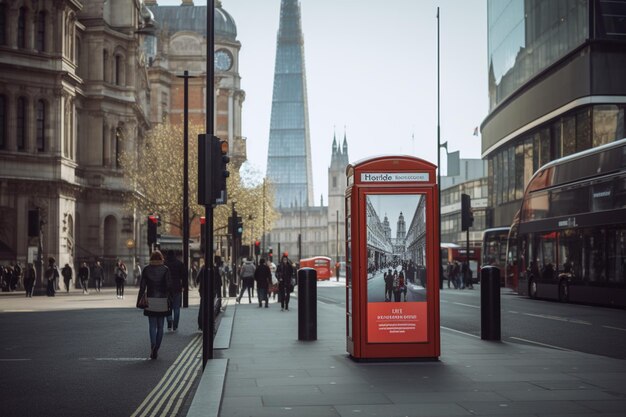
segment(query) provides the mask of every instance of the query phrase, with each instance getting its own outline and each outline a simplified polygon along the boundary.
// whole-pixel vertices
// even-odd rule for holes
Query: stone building
[[[34,226],[41,226],[42,257],[54,256],[60,265],[68,263],[76,268],[78,261],[102,258],[107,265],[120,256],[130,265],[140,249],[140,219],[124,206],[124,195],[131,191],[123,180],[123,169],[118,158],[122,150],[133,152],[141,146],[145,131],[150,129],[148,80],[141,48],[145,35],[136,32],[152,23],[150,14],[139,0],[1,0],[0,5],[0,223],[0,261],[34,261],[40,239],[32,226],[29,234],[29,215]]]

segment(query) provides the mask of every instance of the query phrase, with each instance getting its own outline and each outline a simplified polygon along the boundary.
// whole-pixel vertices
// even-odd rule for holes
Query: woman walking
[[[118,259],[114,273],[115,277],[116,287],[116,294],[118,299],[124,299],[124,286],[127,276],[127,269],[124,263],[119,259]]]
[[[277,268],[276,275],[278,280],[279,290],[279,294],[278,296],[281,303],[281,311],[289,310],[288,306],[290,298],[290,294],[293,290],[292,280],[293,274],[293,268],[290,261],[287,256],[288,255],[283,255],[281,262]]]
[[[151,345],[150,358],[156,360],[163,336],[163,329],[165,318],[170,315],[169,300],[171,296],[171,282],[169,270],[164,264],[164,258],[161,252],[157,250],[153,252],[150,258],[150,263],[143,269],[138,296],[138,301],[146,293],[148,301],[148,307],[144,309],[144,315],[148,317],[149,321],[149,330]]]

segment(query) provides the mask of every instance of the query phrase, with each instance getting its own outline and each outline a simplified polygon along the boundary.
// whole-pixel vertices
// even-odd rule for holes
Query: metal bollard
[[[297,271],[298,281],[298,340],[317,340],[317,273],[315,269],[311,268],[302,268]]]
[[[481,283],[481,339],[486,340],[501,340],[501,314],[500,285],[500,272],[499,268],[492,266],[484,266],[481,270],[480,285]]]

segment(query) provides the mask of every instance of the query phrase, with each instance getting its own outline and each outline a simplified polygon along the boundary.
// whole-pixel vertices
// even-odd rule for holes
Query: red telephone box
[[[408,156],[385,156],[363,160],[347,166],[346,215],[346,233],[347,349],[353,359],[360,360],[402,360],[437,359],[440,354],[439,273],[438,197],[435,172],[436,166],[423,160]]]

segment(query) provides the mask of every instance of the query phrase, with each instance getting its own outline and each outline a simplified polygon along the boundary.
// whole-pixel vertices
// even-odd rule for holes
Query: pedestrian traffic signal
[[[202,253],[204,253],[206,234],[206,220],[205,216],[201,216],[200,219],[201,232],[200,241],[200,249]]]
[[[243,233],[243,222],[241,217],[236,217],[235,231],[235,235],[239,237],[241,237]]]
[[[229,176],[229,172],[227,169],[227,164],[229,163],[230,159],[228,155],[229,146],[228,141],[224,141],[214,136],[213,135],[212,140],[213,151],[212,154],[212,178],[213,184],[212,188],[213,196],[213,201],[217,204],[226,204],[227,200],[227,179]]]
[[[254,247],[254,252],[256,256],[260,255],[261,252],[260,247],[260,241],[256,240],[254,243],[255,249]]]
[[[461,227],[462,231],[466,231],[473,226],[474,219],[472,210],[471,205],[471,199],[469,195],[465,194],[461,194]]]
[[[149,215],[147,223],[147,233],[148,245],[150,246],[154,245],[158,243],[158,239],[160,236],[158,233],[158,228],[160,225],[160,219],[158,215]]]
[[[271,263],[273,260],[273,248],[269,248],[268,254],[268,258]]]

